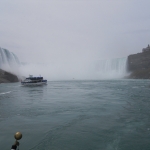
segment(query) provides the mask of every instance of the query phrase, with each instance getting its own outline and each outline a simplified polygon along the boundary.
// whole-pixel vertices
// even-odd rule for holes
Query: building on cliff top
[[[147,47],[142,49],[142,52],[145,52],[150,51],[150,48],[149,43]]]

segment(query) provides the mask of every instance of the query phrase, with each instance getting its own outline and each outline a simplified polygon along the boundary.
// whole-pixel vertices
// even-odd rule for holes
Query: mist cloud
[[[65,0],[59,1],[44,1],[40,0],[24,1],[15,0],[11,1],[7,0],[1,0],[0,5],[0,46],[8,49],[16,54],[19,58],[21,62],[33,63],[34,64],[38,63],[57,64],[56,66],[64,66],[60,68],[72,68],[80,68],[82,64],[86,64],[87,67],[92,62],[102,59],[107,59],[119,57],[125,57],[132,53],[140,52],[143,47],[146,47],[149,42],[150,36],[149,31],[150,21],[149,16],[150,12],[149,8],[150,2],[145,0],[143,1],[134,0],[130,1],[120,1],[116,0],[112,1],[107,1],[103,0],[99,1],[86,1],[82,0],[78,1],[69,1]],[[138,31],[146,31],[147,32],[140,32]],[[82,70],[83,66],[80,70]]]

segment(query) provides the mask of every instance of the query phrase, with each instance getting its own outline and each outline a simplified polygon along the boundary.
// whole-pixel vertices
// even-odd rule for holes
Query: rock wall
[[[15,82],[19,82],[18,77],[17,76],[5,71],[1,69],[0,70],[0,83],[8,83]]]
[[[145,52],[134,54],[128,56],[128,61],[127,65],[128,71],[132,74],[130,74],[129,78],[138,79],[150,79],[150,51],[145,51]]]

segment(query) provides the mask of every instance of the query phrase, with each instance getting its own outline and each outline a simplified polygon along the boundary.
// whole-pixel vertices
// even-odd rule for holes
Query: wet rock
[[[0,83],[8,83],[15,82],[19,82],[19,81],[17,76],[13,74],[8,72],[1,69],[0,70]]]
[[[150,79],[150,50],[146,50],[148,51],[144,51],[140,53],[134,54],[128,56],[128,60],[127,65],[129,73],[130,71],[130,76],[129,74],[128,78],[135,79]]]

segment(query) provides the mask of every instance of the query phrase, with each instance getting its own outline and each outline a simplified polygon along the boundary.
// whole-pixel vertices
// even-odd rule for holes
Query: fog
[[[20,71],[22,75],[27,76],[29,76],[29,74],[36,76],[42,76],[48,80],[75,80],[92,79],[99,79],[96,76],[96,74],[95,67],[90,64],[88,66],[87,62],[86,64],[74,63],[65,63],[65,62],[61,64],[59,63],[49,63],[43,64],[25,64],[24,66],[20,67]]]
[[[116,58],[126,57],[130,54],[141,52],[142,48],[147,46],[149,44],[150,34],[150,16],[149,18],[150,11],[149,7],[150,5],[150,1],[144,0],[143,1],[137,0],[127,1],[112,0],[114,1],[106,0],[93,1],[77,0],[79,1],[71,0],[44,1],[40,0],[25,1],[13,0],[14,1],[6,0],[1,0],[0,3],[0,46],[9,50],[17,55],[21,62],[26,63],[21,70],[22,74],[26,75],[29,74],[38,75],[40,74],[48,78],[53,79],[95,79],[99,77],[94,69],[97,62],[102,59],[105,60]]]

